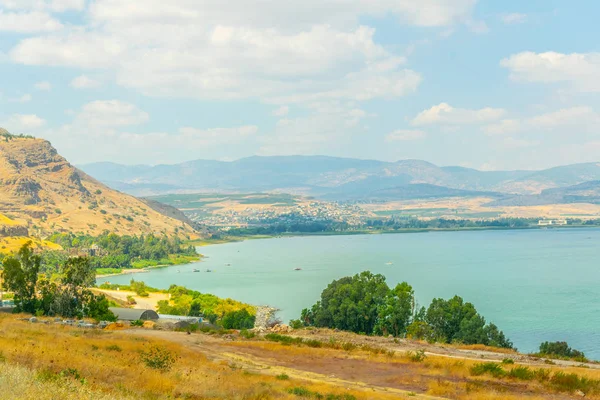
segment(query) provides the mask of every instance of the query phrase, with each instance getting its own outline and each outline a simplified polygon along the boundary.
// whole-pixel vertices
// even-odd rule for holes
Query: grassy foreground
[[[350,391],[327,384],[294,381],[280,377],[245,372],[229,362],[214,362],[207,359],[202,353],[188,349],[181,345],[163,340],[130,335],[116,331],[84,330],[67,326],[35,324],[16,320],[14,315],[0,313],[0,387],[9,389],[17,395],[3,398],[36,399],[167,399],[177,398],[188,399],[238,399],[251,400],[274,399],[299,399],[298,393],[323,393],[324,398],[336,400],[371,399],[360,391]],[[174,361],[172,368],[163,370],[153,368],[144,361],[143,354],[157,348],[173,357]],[[396,398],[384,396],[379,399]]]

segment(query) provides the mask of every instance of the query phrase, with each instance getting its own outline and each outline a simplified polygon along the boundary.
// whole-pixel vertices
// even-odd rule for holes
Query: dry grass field
[[[15,315],[0,314],[0,388],[4,388],[3,398],[34,399],[226,399],[255,400],[278,399],[319,399],[328,400],[421,398],[426,399],[550,399],[559,400],[577,398],[581,393],[592,399],[600,399],[600,370],[594,365],[552,365],[513,353],[495,353],[489,348],[471,348],[438,347],[420,343],[354,336],[345,333],[297,331],[304,339],[290,344],[271,341],[271,337],[246,339],[234,332],[223,335],[164,331],[151,329],[89,330],[54,324],[34,323],[18,320]],[[161,365],[161,353],[173,361]],[[418,354],[420,346],[427,351]],[[502,358],[514,361],[501,363]]]

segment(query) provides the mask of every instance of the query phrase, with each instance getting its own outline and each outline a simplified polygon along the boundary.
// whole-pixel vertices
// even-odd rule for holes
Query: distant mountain
[[[1,138],[0,143],[0,230],[4,231],[3,236],[27,236],[27,233],[42,237],[55,232],[70,232],[97,235],[106,230],[120,234],[166,233],[171,235],[198,236],[191,224],[174,211],[136,198],[112,189],[76,168],[60,155],[47,141],[30,137],[13,136],[0,129]]]
[[[540,194],[534,195],[525,195],[511,196],[496,200],[488,204],[490,206],[530,206],[556,204],[589,203],[594,204],[600,204],[600,180],[586,182],[576,185],[566,187],[549,189],[543,190]]]
[[[526,195],[537,194],[546,189],[574,185],[592,180],[600,180],[600,164],[594,163],[571,165],[540,171],[482,171],[460,167],[439,167],[423,160],[403,160],[396,162],[389,162],[320,156],[291,156],[259,157],[255,156],[230,162],[200,160],[171,165],[145,166],[141,165],[129,166],[111,163],[82,164],[81,169],[111,186],[132,194],[145,195],[167,193],[204,192],[210,191],[223,192],[252,192],[279,191],[335,199],[354,198],[380,190],[397,188],[405,185],[424,184],[473,192],[495,192]]]
[[[499,197],[503,195],[495,192],[486,192],[462,190],[427,184],[409,184],[406,185],[373,191],[356,198],[358,200],[384,202],[417,199],[430,199],[441,198],[464,197]]]

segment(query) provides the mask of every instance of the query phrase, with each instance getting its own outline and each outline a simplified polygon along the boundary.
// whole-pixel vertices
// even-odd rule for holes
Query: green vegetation
[[[97,296],[87,289],[95,284],[95,272],[88,258],[80,257],[71,258],[62,264],[58,270],[58,275],[52,279],[48,279],[44,274],[40,274],[42,257],[34,254],[31,248],[31,243],[26,243],[19,251],[15,257],[8,257],[3,260],[4,289],[14,292],[15,312],[25,312],[37,315],[61,316],[70,318],[75,317],[79,318],[88,317],[98,320],[114,320],[115,316],[108,310],[109,302],[104,296]]]
[[[494,324],[487,324],[484,318],[478,313],[473,305],[456,296],[448,300],[434,299],[428,309],[416,309],[413,288],[404,282],[391,289],[387,286],[384,276],[366,271],[351,277],[345,277],[334,281],[321,293],[321,299],[310,309],[303,309],[300,320],[306,326],[326,327],[366,334],[402,336],[407,335],[417,339],[449,343],[480,344],[498,347],[512,348],[512,344]]]
[[[203,317],[213,324],[217,324],[226,329],[249,329],[253,328],[256,311],[255,307],[229,298],[223,299],[211,294],[208,294],[188,289],[182,286],[172,285],[166,291],[146,286],[144,282],[137,282],[133,279],[129,285],[103,284],[99,287],[102,289],[137,291],[138,295],[146,295],[152,292],[161,292],[171,294],[170,300],[160,300],[157,304],[157,311],[162,314],[192,316]]]
[[[567,342],[562,341],[552,342],[547,342],[547,341],[540,344],[538,356],[559,359],[571,359],[577,361],[584,362],[588,361],[583,352],[573,349],[569,346]]]
[[[233,311],[225,314],[221,320],[221,324],[224,329],[253,329],[255,321],[255,317],[249,313],[247,309],[240,309],[242,310]]]
[[[95,269],[99,269],[103,272],[132,268],[143,268],[162,265],[177,265],[191,262],[199,259],[194,246],[186,245],[177,237],[170,238],[166,236],[158,237],[153,234],[137,236],[121,236],[111,233],[106,233],[96,237],[83,235],[79,236],[69,233],[53,234],[48,240],[61,245],[66,252],[53,251],[43,257],[49,260],[45,265],[46,272],[55,272],[57,267],[69,254],[82,253],[90,255],[91,263]]]
[[[175,362],[176,362],[176,358],[168,349],[157,346],[151,346],[149,349],[140,353],[140,357],[143,363],[148,367],[162,372],[166,372],[170,370]]]

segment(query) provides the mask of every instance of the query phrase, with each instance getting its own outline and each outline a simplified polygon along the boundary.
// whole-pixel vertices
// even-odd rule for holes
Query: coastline
[[[206,239],[199,242],[192,241],[190,244],[200,247],[223,244],[240,242],[250,240],[302,237],[327,236],[343,236],[366,235],[412,234],[419,233],[444,232],[479,231],[534,230],[548,230],[585,229],[591,229],[595,228],[600,229],[599,225],[568,225],[552,227],[550,226],[539,226],[518,227],[492,227],[446,228],[414,228],[395,230],[367,230],[317,232],[313,233],[303,232],[295,232],[284,233],[277,235],[260,235],[238,236],[233,236],[214,240]]]
[[[191,260],[184,263],[172,264],[162,264],[153,266],[149,266],[144,268],[138,268],[122,269],[120,273],[96,274],[96,279],[100,278],[104,278],[113,276],[132,275],[142,273],[146,273],[153,269],[173,267],[178,266],[191,264],[197,262],[201,262],[204,257],[202,254],[198,254],[197,259]]]

